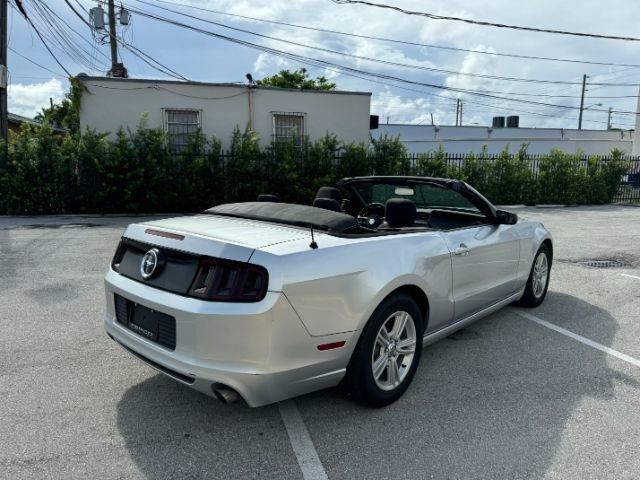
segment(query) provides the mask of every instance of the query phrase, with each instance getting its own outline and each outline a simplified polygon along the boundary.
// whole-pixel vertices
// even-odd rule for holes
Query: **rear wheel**
[[[383,407],[397,400],[406,391],[412,380],[418,365],[422,349],[422,323],[421,312],[413,299],[406,295],[400,294],[388,298],[375,311],[364,329],[349,366],[346,381],[347,389],[357,401],[371,407]]]
[[[526,285],[524,294],[520,301],[521,305],[527,307],[536,307],[543,302],[548,289],[551,265],[551,255],[548,246],[543,244],[539,249],[534,260],[530,275]]]

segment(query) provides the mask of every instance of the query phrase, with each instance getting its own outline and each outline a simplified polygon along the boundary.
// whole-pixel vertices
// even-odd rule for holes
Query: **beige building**
[[[216,135],[223,143],[223,148],[228,147],[233,130],[237,126],[243,130],[248,125],[259,134],[261,146],[266,146],[274,139],[294,135],[299,141],[304,134],[313,140],[330,133],[336,134],[341,141],[369,144],[370,102],[371,94],[363,92],[301,90],[266,87],[251,87],[240,84],[225,84],[78,76],[84,87],[80,110],[81,131],[92,128],[99,132],[109,132],[113,135],[120,127],[135,129],[144,113],[148,114],[149,127],[166,129],[173,147],[179,147],[185,143],[190,134],[200,129],[207,136]]]

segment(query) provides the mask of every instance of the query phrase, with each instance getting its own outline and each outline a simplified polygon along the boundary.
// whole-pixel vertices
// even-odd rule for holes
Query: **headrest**
[[[415,205],[411,200],[400,198],[393,198],[388,200],[386,204],[385,219],[388,225],[393,228],[409,227],[413,225],[417,217],[417,210]]]
[[[268,202],[279,203],[280,201],[279,197],[275,195],[269,194],[262,194],[258,195],[257,200],[259,202]]]
[[[336,212],[341,212],[341,208],[339,203],[335,200],[330,198],[316,198],[313,203],[313,207],[320,208]]]
[[[343,199],[342,192],[338,188],[332,187],[321,187],[318,191],[315,198],[319,198],[332,199],[336,201],[340,205]]]

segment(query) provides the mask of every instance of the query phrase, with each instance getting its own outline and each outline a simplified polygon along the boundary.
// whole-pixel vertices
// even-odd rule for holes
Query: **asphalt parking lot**
[[[486,479],[546,478],[639,478],[640,470],[640,208],[609,206],[602,207],[517,209],[519,214],[542,220],[555,236],[555,259],[548,298],[535,310],[505,309],[425,349],[414,383],[402,399],[386,409],[371,410],[358,406],[334,390],[318,392],[278,405],[250,409],[242,404],[227,406],[164,377],[127,354],[105,335],[102,325],[104,307],[102,278],[124,226],[140,219],[110,217],[0,218],[0,478],[213,479],[387,478]],[[625,266],[605,269],[586,268],[577,261],[616,260]]]

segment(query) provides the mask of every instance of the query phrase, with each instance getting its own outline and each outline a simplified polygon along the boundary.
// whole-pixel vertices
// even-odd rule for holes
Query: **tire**
[[[406,294],[397,294],[386,299],[372,315],[362,333],[347,370],[345,381],[346,390],[357,402],[373,408],[384,407],[398,400],[408,388],[414,376],[420,359],[422,348],[422,315],[415,301]],[[396,329],[402,327],[404,322],[404,326],[398,335]],[[378,376],[374,376],[374,368],[377,368]]]
[[[539,249],[535,257],[525,289],[523,296],[519,302],[521,306],[532,308],[539,306],[544,301],[548,289],[552,262],[551,254],[547,245],[543,244]],[[543,286],[539,283],[543,281]]]

